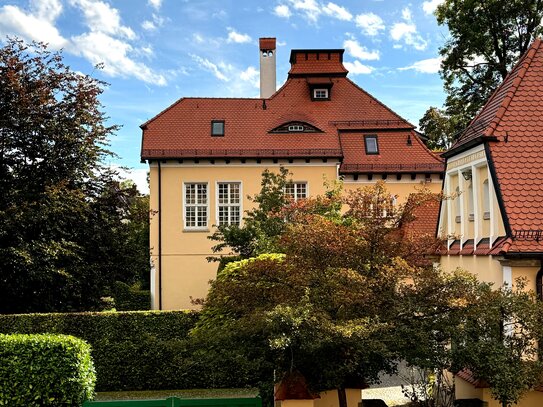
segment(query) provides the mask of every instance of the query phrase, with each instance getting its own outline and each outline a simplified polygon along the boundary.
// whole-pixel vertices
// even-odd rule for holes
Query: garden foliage
[[[77,406],[93,397],[95,381],[95,373],[91,355],[91,348],[85,341],[71,336],[61,335],[6,335],[0,334],[0,406],[11,406]]]
[[[91,345],[97,378],[96,387],[98,391],[143,390],[193,388],[202,388],[213,387],[207,383],[206,366],[202,366],[190,356],[192,352],[186,341],[187,332],[194,326],[197,316],[193,313],[180,311],[162,312],[148,312],[71,313],[54,314],[0,315],[0,333],[36,334],[41,333],[68,334],[84,339]]]

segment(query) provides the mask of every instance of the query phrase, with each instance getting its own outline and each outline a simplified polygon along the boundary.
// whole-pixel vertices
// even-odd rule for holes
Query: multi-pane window
[[[217,184],[217,201],[218,223],[220,225],[239,225],[241,218],[241,183],[237,182],[222,182]]]
[[[285,187],[285,195],[295,201],[301,199],[307,198],[307,183],[305,182],[294,182],[292,183],[288,183]]]
[[[184,225],[186,229],[198,229],[207,228],[208,224],[208,187],[207,183],[184,183]]]
[[[313,89],[313,95],[314,99],[328,99],[329,97],[329,93],[328,89],[324,88]]]

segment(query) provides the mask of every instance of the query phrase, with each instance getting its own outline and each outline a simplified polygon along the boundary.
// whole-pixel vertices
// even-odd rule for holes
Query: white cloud
[[[330,2],[325,6],[323,6],[322,10],[325,14],[338,19],[341,20],[347,21],[351,21],[353,17],[351,13],[345,8],[334,3]]]
[[[0,35],[11,35],[18,36],[26,40],[35,40],[49,43],[52,49],[64,48],[67,52],[84,58],[93,64],[104,64],[103,72],[109,76],[132,77],[153,84],[162,86],[166,84],[166,78],[161,74],[156,73],[146,65],[133,59],[133,56],[142,56],[148,58],[152,55],[152,49],[146,46],[134,48],[129,41],[136,40],[136,35],[132,29],[121,24],[121,20],[118,10],[113,8],[107,3],[100,0],[70,0],[69,4],[82,10],[89,31],[69,38],[64,38],[55,25],[56,18],[63,12],[62,4],[57,0],[31,0],[29,11],[13,6],[6,6],[0,7]]]
[[[232,43],[232,42],[237,43],[247,43],[252,41],[251,37],[249,35],[236,32],[233,28],[229,27],[228,26],[228,31],[229,31],[228,35],[227,42]]]
[[[157,29],[163,25],[164,23],[164,18],[154,13],[152,15],[152,20],[145,20],[141,25],[143,29],[149,31],[153,31]]]
[[[425,14],[429,15],[433,14],[437,7],[445,1],[443,0],[427,0],[429,1],[424,1],[422,4],[422,8]]]
[[[205,58],[203,58],[197,55],[191,54],[192,59],[196,62],[203,68],[211,72],[218,79],[226,82],[230,80],[226,75],[225,70],[226,66],[224,63],[216,64],[212,62]]]
[[[30,4],[31,10],[33,10],[36,17],[46,20],[53,23],[63,10],[62,3],[58,0],[31,0]]]
[[[302,12],[303,12],[308,19],[313,22],[317,21],[319,16],[322,12],[322,11],[318,3],[314,0],[289,0],[293,8]]]
[[[288,18],[291,16],[291,12],[289,7],[286,5],[279,5],[274,8],[274,14],[277,16],[284,18]]]
[[[21,37],[28,41],[41,41],[49,44],[52,49],[59,49],[68,45],[68,40],[62,36],[54,24],[56,19],[62,11],[62,5],[56,0],[33,1],[31,4],[30,12],[26,12],[15,6],[7,5],[0,8],[0,36],[13,35]]]
[[[148,4],[153,7],[157,10],[159,10],[161,6],[162,2],[162,0],[148,0]]]
[[[355,21],[356,25],[361,28],[362,32],[366,35],[371,36],[375,36],[379,34],[379,31],[385,30],[385,26],[383,20],[379,16],[375,14],[370,12],[365,14],[360,14],[356,16]]]
[[[246,70],[241,72],[239,75],[240,79],[244,81],[248,82],[254,87],[259,88],[260,85],[259,80],[259,72],[255,67],[251,66],[249,66]]]
[[[363,64],[359,61],[357,60],[353,62],[344,62],[344,65],[351,75],[367,74],[371,74],[372,73],[374,69],[371,67]]]
[[[379,51],[376,50],[370,51],[365,47],[359,44],[355,39],[351,38],[344,41],[343,46],[347,52],[349,54],[355,58],[363,60],[379,60],[380,56]]]
[[[81,55],[94,64],[104,63],[103,72],[111,76],[134,77],[145,82],[161,86],[166,85],[166,80],[163,75],[155,73],[151,69],[141,62],[137,62],[130,58],[129,54],[134,51],[133,47],[129,44],[100,32],[90,32],[72,38],[73,44],[73,48],[71,52],[77,55]]]
[[[405,21],[394,23],[390,31],[390,35],[397,44],[393,44],[395,48],[400,48],[398,42],[402,42],[406,45],[410,46],[418,50],[425,50],[428,44],[417,31],[417,28],[412,19],[412,15],[410,9],[407,7],[402,10],[402,19]]]
[[[151,31],[155,30],[157,29],[156,25],[151,21],[147,20],[143,22],[142,25],[141,25],[144,30]]]
[[[131,40],[136,38],[134,31],[129,27],[122,25],[119,13],[117,9],[113,8],[108,4],[102,1],[82,0],[70,0],[71,4],[80,8],[83,12],[88,28],[93,32],[99,32],[114,35],[121,36]]]
[[[404,67],[398,69],[400,70],[414,70],[418,72],[423,73],[434,74],[439,72],[442,59],[441,57],[426,59],[418,61],[411,65]]]

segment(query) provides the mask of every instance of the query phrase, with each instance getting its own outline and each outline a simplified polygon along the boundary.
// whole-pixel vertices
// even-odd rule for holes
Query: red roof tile
[[[409,220],[406,224],[402,226],[406,234],[412,236],[418,236],[422,235],[434,237],[435,239],[438,221],[441,196],[438,194],[423,194],[415,193],[409,195],[408,204],[414,205],[412,213],[413,218]]]
[[[141,126],[143,130],[142,159],[236,157],[334,157],[340,159],[345,155],[345,163],[351,165],[381,164],[410,166],[420,168],[422,172],[442,172],[441,160],[428,151],[419,139],[414,136],[412,125],[355,84],[346,77],[330,75],[324,79],[333,85],[330,100],[312,101],[307,77],[292,77],[273,95],[267,99],[231,98],[183,98]],[[324,66],[323,70],[330,72],[347,72],[340,61],[343,50],[318,51],[319,59],[312,60],[310,51],[306,64],[304,51],[293,51],[298,61],[292,65],[294,70],[299,73],[314,66]],[[365,154],[357,154],[357,149],[365,147],[354,136],[355,131],[380,134],[380,155],[368,158]],[[290,122],[304,122],[321,132],[304,132],[278,133],[271,130]],[[223,137],[211,136],[211,120],[225,120],[225,133]],[[342,148],[339,134],[344,131],[352,135],[346,135],[345,152]],[[407,136],[411,136],[412,146],[407,145]],[[397,166],[388,172],[400,172]],[[384,167],[372,171],[382,172]]]

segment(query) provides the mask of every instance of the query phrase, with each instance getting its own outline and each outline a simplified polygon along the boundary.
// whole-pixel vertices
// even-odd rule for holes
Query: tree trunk
[[[337,389],[338,397],[339,407],[347,407],[347,403],[346,390],[344,386],[342,386]]]

